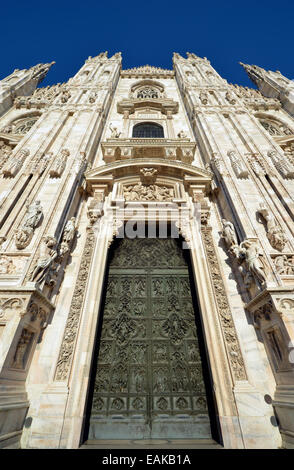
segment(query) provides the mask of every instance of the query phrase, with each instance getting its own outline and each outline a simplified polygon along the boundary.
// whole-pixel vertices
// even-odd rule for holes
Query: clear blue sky
[[[208,58],[219,73],[230,82],[252,86],[238,61],[261,66],[268,69],[279,70],[290,79],[294,79],[293,52],[294,0],[275,1],[267,0],[227,1],[203,0],[157,1],[109,0],[86,0],[78,2],[61,0],[21,2],[17,0],[9,4],[8,0],[1,5],[1,61],[0,78],[4,78],[16,68],[27,68],[40,62],[57,61],[42,85],[47,85],[68,80],[82,65],[88,56],[94,56],[103,51],[108,50],[110,55],[121,50],[123,57],[123,68],[148,64],[168,68],[172,68],[172,53],[176,51],[183,55],[188,51]]]

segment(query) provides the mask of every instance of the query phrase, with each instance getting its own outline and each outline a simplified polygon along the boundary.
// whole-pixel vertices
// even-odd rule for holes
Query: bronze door
[[[89,427],[89,439],[201,438],[211,438],[211,430],[207,407],[207,400],[205,388],[187,263],[176,240],[172,239],[150,239],[124,239],[120,241],[110,262],[103,316],[103,320]]]

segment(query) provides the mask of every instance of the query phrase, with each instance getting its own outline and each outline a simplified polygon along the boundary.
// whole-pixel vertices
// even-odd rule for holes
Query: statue
[[[177,134],[178,138],[187,138],[187,134],[182,130]]]
[[[96,95],[98,94],[94,92],[90,92],[89,97],[88,99],[90,103],[94,103],[96,100],[98,95]]]
[[[40,201],[36,200],[35,203],[27,204],[27,211],[25,215],[24,220],[20,227],[17,231],[15,235],[15,244],[18,249],[22,249],[26,247],[30,242],[32,238],[35,229],[40,221],[43,214],[41,204],[40,206]]]
[[[56,247],[56,239],[51,236],[45,236],[42,240],[40,249],[40,253],[39,258],[31,276],[31,281],[36,281],[34,282],[40,283],[44,280],[50,269],[54,261],[58,254]]]
[[[283,177],[288,178],[294,178],[294,166],[290,162],[286,160],[286,158],[279,155],[278,154],[276,150],[269,150],[268,154],[277,170],[281,173]]]
[[[257,242],[246,239],[240,245],[240,254],[244,256],[246,264],[248,270],[261,284],[263,287],[266,283],[266,277],[260,266],[259,259],[260,254],[261,254]]]
[[[236,104],[236,100],[233,94],[229,91],[227,91],[226,95],[226,99],[229,103],[233,105]]]
[[[248,176],[248,172],[246,168],[244,166],[241,159],[237,157],[235,151],[229,151],[228,153],[229,159],[230,157],[232,167],[238,179],[239,178],[247,178]]]
[[[115,138],[116,139],[120,137],[121,133],[120,131],[119,133],[117,127],[112,127],[112,123],[110,123],[109,127],[111,131],[111,138]]]
[[[206,91],[201,91],[199,97],[202,104],[206,105],[208,102],[208,95]]]
[[[11,157],[5,166],[2,172],[5,177],[14,177],[22,166],[24,162],[25,159],[29,154],[30,153],[28,149],[22,149],[20,152],[15,155]]]
[[[67,221],[66,225],[65,226],[63,234],[62,241],[68,243],[68,244],[73,240],[76,230],[76,219],[75,217],[71,217],[71,219]]]
[[[238,246],[238,243],[236,234],[234,226],[231,222],[226,220],[227,219],[222,219],[223,230],[222,233],[222,239],[223,237],[228,248],[230,248],[233,246]]]
[[[61,97],[61,102],[64,103],[65,103],[70,99],[71,95],[68,89],[65,88],[62,92]]]
[[[70,154],[70,152],[66,149],[62,149],[60,155],[58,155],[49,172],[51,178],[52,177],[61,177],[66,165],[66,161]]]
[[[261,202],[260,209],[256,212],[262,216],[266,222],[267,236],[272,246],[277,250],[282,251],[286,244],[287,240],[284,232],[282,228],[276,222],[276,221],[267,208]]]

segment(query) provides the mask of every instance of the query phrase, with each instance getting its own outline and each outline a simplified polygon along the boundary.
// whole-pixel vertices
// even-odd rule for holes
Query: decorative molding
[[[68,377],[70,370],[78,328],[88,279],[90,269],[91,260],[96,238],[93,229],[88,229],[87,235],[83,252],[80,266],[72,299],[69,313],[58,359],[55,374],[55,381],[65,381]]]
[[[235,380],[247,380],[247,376],[239,343],[227,296],[214,244],[211,227],[205,225],[201,225],[202,238],[206,253],[216,301],[220,320],[230,364],[232,369]]]

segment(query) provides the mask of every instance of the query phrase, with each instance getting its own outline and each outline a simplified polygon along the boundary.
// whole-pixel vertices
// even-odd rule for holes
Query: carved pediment
[[[85,175],[87,191],[92,194],[96,187],[102,185],[106,187],[108,193],[112,188],[114,183],[120,180],[124,180],[127,185],[129,181],[131,185],[137,178],[138,182],[142,177],[142,170],[146,170],[146,159],[140,159],[136,158],[125,161],[119,161],[91,169]],[[193,185],[197,185],[202,188],[206,192],[210,190],[213,173],[204,169],[177,161],[169,161],[161,159],[150,158],[148,161],[148,169],[153,168],[156,173],[156,177],[165,181],[181,182],[187,187]]]

